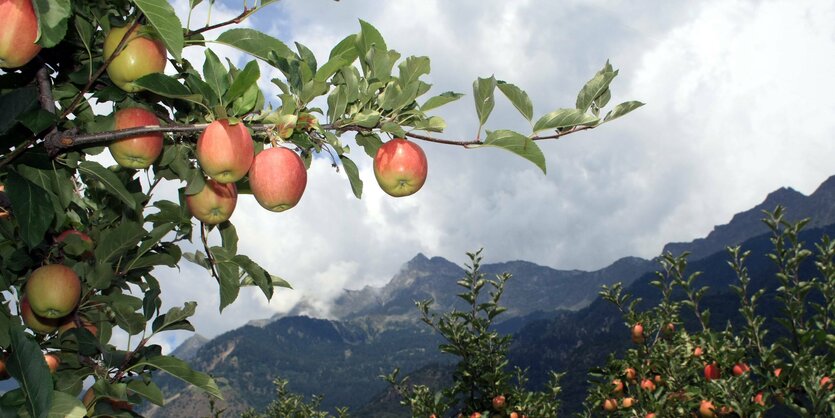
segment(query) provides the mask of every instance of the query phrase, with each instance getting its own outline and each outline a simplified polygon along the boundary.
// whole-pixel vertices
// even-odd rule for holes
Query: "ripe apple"
[[[656,387],[655,383],[652,380],[648,379],[643,379],[640,385],[641,389],[652,392],[653,391],[655,391]]]
[[[701,347],[697,346],[698,347],[695,347],[693,352],[693,356],[698,358],[702,356],[704,352],[704,351]]]
[[[31,273],[25,285],[25,292],[34,313],[45,318],[59,318],[67,316],[76,308],[81,296],[81,283],[77,274],[69,267],[59,264],[53,264],[40,267]]]
[[[646,418],[656,418],[656,414],[653,412],[648,413],[645,417]]]
[[[622,393],[624,388],[624,385],[621,379],[614,379],[612,382],[613,387],[614,385],[613,392],[614,394]]]
[[[506,399],[504,395],[497,395],[499,396],[495,396],[492,400],[492,405],[494,410],[500,411],[504,409],[506,405]]]
[[[44,334],[49,334],[55,331],[58,327],[60,323],[59,319],[44,318],[37,315],[32,311],[31,306],[26,296],[23,296],[20,300],[20,315],[25,325],[37,333]]]
[[[59,245],[66,242],[71,236],[80,239],[81,245],[81,251],[79,255],[83,258],[87,258],[92,257],[94,244],[91,238],[86,234],[80,231],[69,229],[60,233],[55,239],[55,243]]]
[[[275,212],[280,212],[294,207],[300,200],[306,187],[307,177],[307,172],[301,158],[290,149],[282,147],[274,147],[263,151],[256,155],[249,170],[249,181],[252,192],[259,204],[266,209]]]
[[[234,183],[222,184],[209,178],[201,191],[193,195],[186,196],[186,201],[190,214],[202,222],[209,225],[213,225],[221,223],[229,219],[234,211],[237,200],[237,188]]]
[[[704,418],[712,418],[716,416],[715,409],[714,405],[710,401],[706,400],[701,400],[699,410],[700,415]]]
[[[250,134],[242,122],[231,126],[227,119],[213,121],[199,136],[196,147],[196,155],[202,169],[210,177],[220,183],[233,183],[244,177],[252,165],[254,157],[254,144]]]
[[[2,0],[0,4],[0,22],[4,22],[0,28],[0,68],[15,68],[25,65],[40,52],[41,46],[35,43],[39,30],[38,21],[31,0]]]
[[[820,387],[827,390],[832,390],[835,385],[831,380],[832,379],[828,376],[824,376],[820,379],[819,383]]]
[[[709,381],[716,379],[720,379],[721,375],[719,367],[716,362],[712,362],[714,363],[708,364],[704,367],[704,375],[706,380]]]
[[[55,354],[51,353],[44,354],[44,359],[51,373],[55,373],[59,366],[61,362],[59,357]]]
[[[732,371],[732,372],[734,376],[740,376],[750,370],[750,367],[745,363],[738,363],[733,366]]]
[[[763,399],[763,392],[761,391],[759,391],[753,398],[752,400],[753,402],[762,406],[766,405]]]
[[[374,158],[373,167],[376,179],[383,191],[392,196],[399,197],[411,195],[419,191],[425,182],[428,170],[426,156],[422,149],[415,143],[402,139],[393,139],[382,145],[378,150]]]
[[[632,328],[631,332],[631,336],[633,343],[638,344],[642,344],[645,342],[644,329],[642,323],[636,323]]]
[[[166,65],[166,50],[161,40],[155,38],[149,29],[139,24],[130,34],[123,49],[113,59],[107,67],[107,72],[114,84],[127,92],[135,92],[143,90],[132,82],[148,74],[163,72]],[[113,27],[110,32],[106,35],[104,43],[104,60],[109,59],[127,32],[133,25],[129,23],[121,27]]]
[[[625,376],[627,380],[631,381],[635,381],[637,378],[637,372],[634,368],[630,367],[625,370]]]
[[[144,135],[138,135],[117,140],[109,144],[109,151],[118,164],[125,168],[138,169],[146,169],[159,157],[163,148],[163,133],[153,133]],[[159,119],[151,112],[142,108],[125,108],[115,112],[115,129],[119,130],[136,127],[151,126],[159,126]]]
[[[613,412],[617,410],[618,406],[617,400],[611,398],[603,400],[603,405],[602,405],[604,410],[608,412]]]
[[[621,402],[621,406],[624,408],[629,408],[633,407],[635,403],[635,399],[631,397],[624,397]]]

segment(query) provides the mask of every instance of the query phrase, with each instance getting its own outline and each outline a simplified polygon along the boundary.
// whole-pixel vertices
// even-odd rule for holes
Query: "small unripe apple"
[[[152,133],[143,135],[138,135],[113,141],[108,146],[110,153],[120,166],[133,169],[146,169],[158,158],[163,149],[163,133]],[[130,128],[148,126],[159,126],[159,119],[151,112],[142,108],[125,108],[115,112],[115,129],[119,130]]]
[[[37,333],[42,334],[49,334],[55,331],[58,327],[60,323],[60,319],[45,318],[38,316],[32,311],[31,306],[26,296],[21,298],[19,307],[21,318],[26,326]]]
[[[15,68],[25,65],[35,57],[41,50],[41,46],[35,43],[39,30],[38,21],[31,0],[1,0],[0,5],[0,45],[0,68]]]
[[[199,136],[196,147],[196,155],[202,169],[210,177],[220,183],[230,183],[238,181],[246,175],[250,168],[254,158],[254,144],[250,134],[242,122],[231,126],[227,119],[213,121]]]
[[[391,196],[400,197],[411,195],[419,191],[425,182],[428,171],[427,159],[422,149],[415,143],[402,139],[394,139],[387,142],[380,147],[374,157],[373,166],[375,177],[382,190]]]
[[[77,274],[70,268],[61,264],[53,264],[40,267],[31,273],[25,284],[25,292],[34,313],[45,318],[59,318],[67,316],[76,308],[81,296],[81,283]]]
[[[307,179],[307,172],[301,158],[290,149],[282,147],[274,147],[263,151],[256,155],[249,170],[249,181],[252,192],[259,204],[266,209],[275,212],[280,212],[294,207],[300,200],[306,187]]]
[[[186,195],[186,201],[189,212],[196,218],[202,222],[209,225],[213,225],[221,223],[229,219],[234,211],[237,200],[237,188],[234,183],[222,184],[209,178],[201,191],[193,195]]]
[[[130,34],[123,49],[113,59],[107,67],[107,72],[114,84],[127,92],[135,92],[143,90],[132,82],[150,73],[160,73],[164,71],[166,63],[166,50],[163,43],[151,35],[149,29],[139,24]],[[104,60],[109,59],[127,32],[134,25],[130,24],[120,27],[113,27],[110,32],[106,35],[104,43]]]
[[[631,332],[631,336],[633,343],[638,344],[642,344],[645,342],[644,329],[642,323],[636,323],[632,328]]]

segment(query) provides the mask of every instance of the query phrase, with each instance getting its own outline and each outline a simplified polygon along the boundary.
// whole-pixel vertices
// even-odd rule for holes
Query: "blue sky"
[[[548,161],[548,175],[516,156],[497,150],[467,150],[435,144],[421,144],[429,157],[429,176],[423,189],[414,196],[394,200],[378,190],[368,160],[359,149],[354,152],[366,187],[363,200],[353,198],[346,179],[322,159],[311,166],[306,194],[297,208],[278,214],[262,210],[253,199],[242,198],[232,219],[242,240],[240,250],[291,282],[296,290],[278,292],[270,304],[257,292],[242,292],[238,301],[219,316],[216,283],[200,269],[184,264],[181,271],[159,271],[168,306],[198,300],[197,332],[210,337],[255,319],[286,311],[303,298],[310,300],[316,315],[328,316],[328,302],[343,289],[383,284],[417,252],[464,262],[464,252],[484,246],[487,262],[523,259],[561,269],[598,269],[623,256],[654,257],[666,242],[687,240],[706,235],[714,225],[726,223],[733,214],[758,204],[770,191],[786,185],[807,194],[833,173],[835,106],[828,93],[835,91],[835,5],[827,2],[750,1],[657,2],[653,1],[578,1],[574,2],[474,0],[449,1],[285,0],[266,8],[244,23],[290,43],[298,41],[311,48],[323,63],[334,43],[359,30],[358,18],[376,25],[391,48],[407,55],[426,55],[432,59],[432,94],[452,90],[468,94],[458,102],[434,112],[447,120],[447,138],[471,139],[478,128],[470,92],[473,79],[492,75],[516,84],[532,95],[535,117],[560,107],[572,107],[578,90],[608,58],[621,73],[613,84],[613,103],[635,99],[648,105],[612,124],[541,145]],[[499,99],[487,129],[530,129],[510,105]],[[216,2],[211,21],[216,22],[240,13],[241,1]],[[242,65],[247,59],[235,50],[213,46],[214,51]],[[269,82],[271,69],[262,65],[263,86],[267,95],[278,92]],[[185,57],[201,63],[202,50],[190,48]],[[193,14],[192,22],[205,22],[205,4]],[[187,2],[175,2],[183,22]],[[174,345],[188,334],[177,334]]]

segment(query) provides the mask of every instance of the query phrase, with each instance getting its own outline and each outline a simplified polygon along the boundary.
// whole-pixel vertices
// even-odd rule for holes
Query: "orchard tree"
[[[582,88],[573,107],[554,110],[536,118],[529,96],[516,85],[489,77],[475,80],[472,93],[479,128],[472,139],[443,139],[444,118],[427,113],[464,95],[447,91],[428,98],[429,57],[401,57],[369,22],[359,21],[359,32],[341,39],[322,64],[310,49],[296,42],[293,48],[265,33],[235,26],[273,1],[244,2],[240,15],[228,21],[183,24],[165,0],[74,1],[66,0],[0,0],[0,273],[3,303],[0,312],[1,365],[20,386],[0,397],[0,412],[22,416],[133,416],[132,406],[144,400],[161,406],[165,397],[151,377],[161,370],[221,398],[216,381],[149,343],[156,334],[173,330],[194,330],[187,319],[196,312],[194,301],[161,313],[161,290],[154,273],[155,266],[176,267],[183,258],[203,266],[218,284],[221,310],[235,301],[241,286],[257,286],[268,299],[288,283],[264,270],[257,262],[238,252],[238,235],[229,220],[240,194],[251,194],[262,207],[275,213],[293,208],[302,197],[307,181],[306,169],[314,158],[330,159],[336,171],[343,170],[357,199],[364,188],[353,158],[372,157],[376,181],[391,196],[407,196],[420,190],[429,169],[419,141],[469,148],[499,147],[525,158],[545,172],[545,159],[536,142],[595,128],[643,105],[631,100],[604,111],[611,98],[609,85],[618,73],[608,62]],[[529,133],[484,129],[493,108],[497,88],[532,126]],[[271,80],[282,93],[267,98],[258,85],[261,75],[259,63],[274,68],[282,75]],[[228,45],[252,57],[240,68],[214,54],[212,45]],[[200,69],[182,57],[184,47],[201,48],[206,60]],[[177,202],[154,197],[154,191],[165,183],[180,190]],[[115,332],[130,335],[126,346],[117,347],[110,341]],[[108,151],[117,165],[106,167],[94,156]],[[95,383],[81,396],[85,380]],[[185,255],[182,248],[203,248]],[[203,2],[190,0],[191,9]]]

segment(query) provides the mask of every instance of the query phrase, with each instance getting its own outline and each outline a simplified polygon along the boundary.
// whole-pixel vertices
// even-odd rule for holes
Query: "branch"
[[[245,6],[240,15],[226,21],[211,25],[204,26],[203,28],[193,30],[189,30],[185,35],[186,39],[187,38],[225,26],[233,24],[238,24],[260,9],[261,6],[257,6],[250,9]]]

